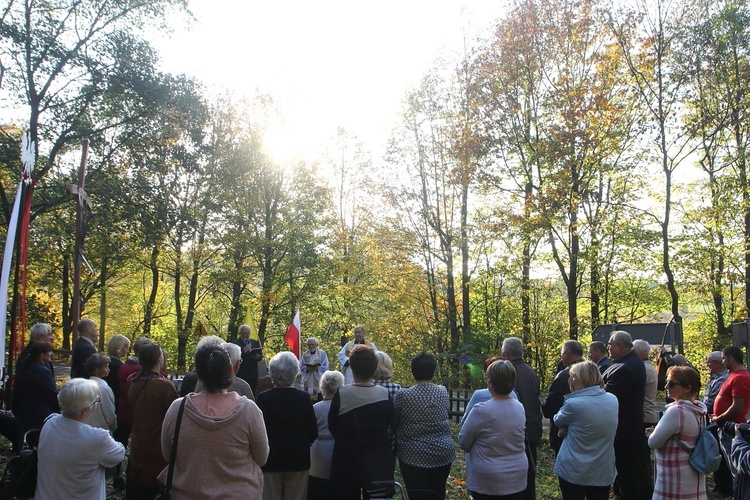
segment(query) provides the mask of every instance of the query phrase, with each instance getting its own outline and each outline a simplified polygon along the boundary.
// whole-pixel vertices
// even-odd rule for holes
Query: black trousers
[[[564,500],[608,500],[611,486],[584,486],[571,483],[562,478],[558,478],[561,492]]]
[[[652,498],[653,489],[649,467],[650,451],[644,434],[643,440],[623,442],[615,441],[614,445],[616,464],[618,474],[615,481],[615,493],[619,495],[621,500],[640,500]]]
[[[410,500],[445,500],[446,481],[451,467],[451,463],[441,467],[429,468],[422,468],[409,465],[399,460],[400,469],[408,494]]]

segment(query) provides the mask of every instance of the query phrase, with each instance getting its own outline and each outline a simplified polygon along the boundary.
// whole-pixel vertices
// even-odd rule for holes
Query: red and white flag
[[[299,360],[302,352],[300,350],[301,344],[301,339],[300,314],[298,309],[294,317],[285,334],[285,340],[290,349]]]

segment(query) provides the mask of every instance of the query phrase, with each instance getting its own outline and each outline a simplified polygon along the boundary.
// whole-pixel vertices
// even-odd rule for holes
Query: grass
[[[537,499],[544,500],[561,499],[557,477],[552,472],[554,461],[554,455],[548,444],[548,437],[545,433],[538,448],[538,460],[536,478]],[[456,445],[457,456],[452,465],[451,470],[446,486],[447,499],[469,499],[470,495],[466,487],[465,453]],[[4,471],[7,463],[14,455],[8,441],[0,436],[0,471]],[[112,480],[107,479],[107,500],[119,500],[124,499],[124,492],[116,491],[112,488]],[[724,497],[708,491],[708,500],[724,500]],[[454,442],[457,443],[458,425],[452,424],[454,436]],[[397,465],[395,479],[403,484]],[[707,477],[707,489],[713,486],[712,478]]]

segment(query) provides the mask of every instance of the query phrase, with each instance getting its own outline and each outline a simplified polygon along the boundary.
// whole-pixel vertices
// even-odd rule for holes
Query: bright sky
[[[436,59],[447,54],[462,53],[464,38],[471,44],[479,34],[487,34],[493,20],[501,15],[503,2],[496,0],[386,0],[367,2],[353,0],[287,1],[225,0],[190,0],[190,8],[197,20],[191,30],[176,29],[169,40],[156,41],[166,71],[196,76],[210,89],[229,88],[249,97],[258,89],[273,96],[280,103],[287,126],[287,148],[307,158],[314,156],[321,144],[341,125],[355,134],[379,157],[382,153],[406,92],[417,85]]]

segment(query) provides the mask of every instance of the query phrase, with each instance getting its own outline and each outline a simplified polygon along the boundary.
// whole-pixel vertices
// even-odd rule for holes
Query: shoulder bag
[[[175,464],[180,427],[185,405],[188,396],[184,396],[177,416],[176,423],[170,457],[167,480],[165,485],[156,495],[155,500],[171,500],[171,489]]]

